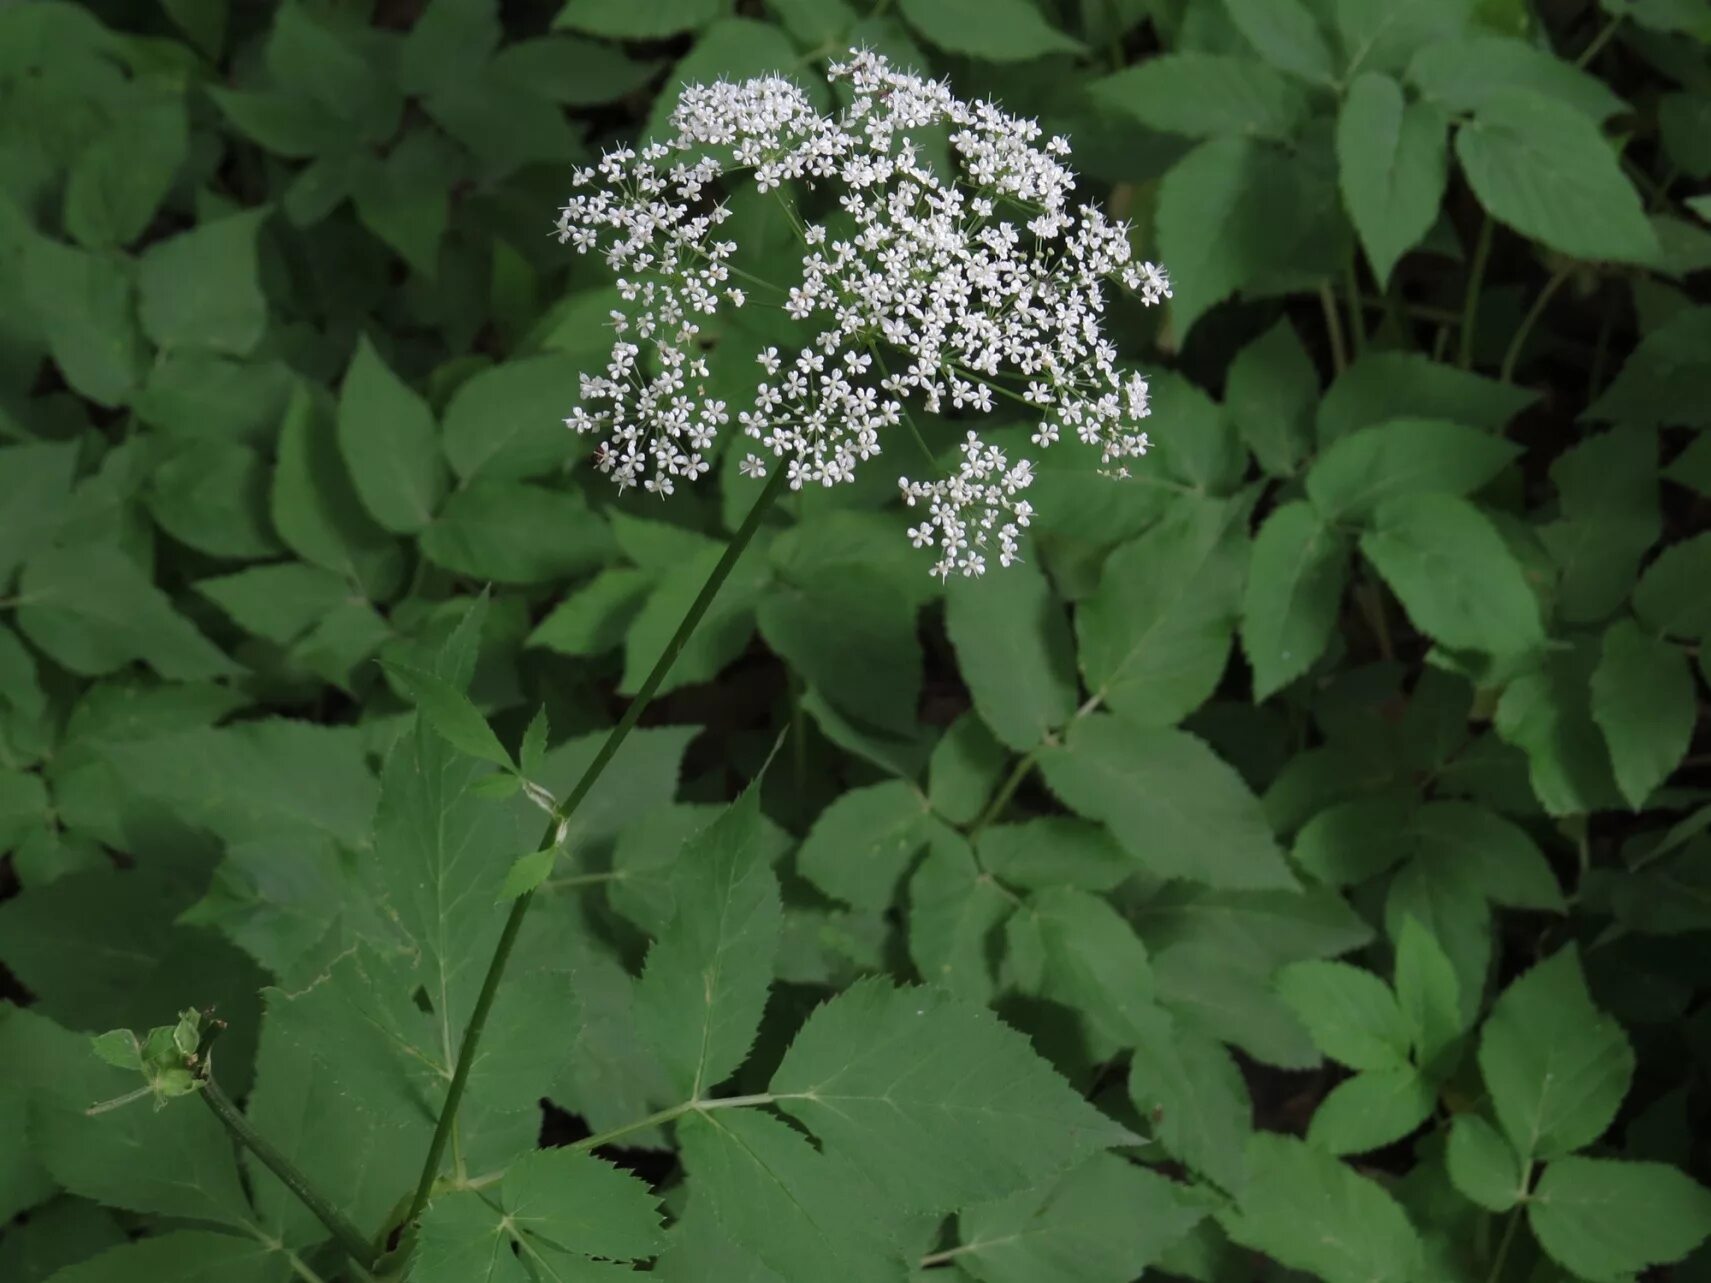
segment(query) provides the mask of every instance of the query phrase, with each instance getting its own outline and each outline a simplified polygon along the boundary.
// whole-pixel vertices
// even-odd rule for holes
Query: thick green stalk
[[[340,1248],[366,1270],[373,1266],[377,1254],[360,1231],[311,1185],[307,1178],[296,1166],[255,1131],[210,1075],[203,1080],[200,1093],[211,1110],[241,1144],[248,1148],[324,1225]]]
[[[639,690],[569,795],[555,808],[549,822],[548,841],[552,840],[560,826],[569,819],[603,772],[656,693],[667,674],[763,522],[768,511],[786,485],[787,471],[782,460],[776,461],[768,482],[745,520],[726,547],[723,554]],[[407,1224],[415,1220],[427,1204],[439,1172],[479,1043],[506,967],[535,892],[518,895],[505,922],[468,1023],[464,1031],[452,1077],[411,1204],[403,1220]]]

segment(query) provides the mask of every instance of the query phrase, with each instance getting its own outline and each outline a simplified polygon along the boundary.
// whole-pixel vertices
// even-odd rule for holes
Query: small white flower
[[[617,335],[604,374],[581,379],[581,402],[566,426],[601,435],[596,464],[618,484],[669,495],[677,478],[705,474],[718,434],[733,418],[723,399],[708,397],[703,326],[723,308],[750,305],[751,292],[730,283],[737,243],[717,232],[732,215],[722,196],[746,175],[760,193],[775,192],[804,240],[800,277],[752,301],[781,309],[804,333],[793,355],[769,346],[755,357],[764,374],[733,416],[743,434],[784,465],[791,489],[847,483],[900,424],[911,399],[930,413],[992,414],[1002,399],[1018,398],[1041,412],[1031,440],[1044,449],[1066,432],[1099,450],[1103,467],[1146,453],[1148,440],[1137,424],[1150,413],[1145,378],[1118,370],[1115,347],[1102,336],[1103,288],[1115,279],[1151,305],[1171,296],[1168,278],[1154,263],[1132,263],[1127,231],[1076,197],[1068,142],[987,102],[963,103],[945,84],[895,70],[875,52],[857,51],[829,71],[851,89],[848,107],[823,115],[795,83],[778,76],[686,87],[671,120],[673,136],[638,153],[623,147],[572,173],[573,194],[558,215],[558,237],[581,253],[599,253],[618,278]],[[937,549],[936,574],[983,574],[989,558],[1012,565],[1033,511],[1023,496],[1034,475],[1030,459],[1011,460],[970,431],[955,475],[930,482],[903,481],[903,499],[928,515],[908,532],[916,546]],[[948,181],[924,161],[910,135],[942,128],[958,171]],[[747,455],[738,470],[757,477],[769,466],[760,453]],[[817,204],[834,217],[815,222]]]

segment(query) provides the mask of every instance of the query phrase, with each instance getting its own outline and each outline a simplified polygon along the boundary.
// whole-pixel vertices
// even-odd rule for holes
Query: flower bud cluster
[[[753,445],[741,468],[749,476],[783,465],[792,488],[848,482],[917,403],[929,413],[991,414],[1005,398],[1028,409],[1040,448],[1067,434],[1098,449],[1107,468],[1146,452],[1147,381],[1118,369],[1116,350],[1102,332],[1104,286],[1115,279],[1150,305],[1170,295],[1168,280],[1154,264],[1132,262],[1126,231],[1090,204],[1075,205],[1067,142],[988,103],[960,102],[945,84],[895,70],[878,54],[859,50],[829,72],[849,87],[850,104],[836,115],[819,112],[799,86],[780,76],[688,87],[672,117],[672,137],[637,150],[619,149],[574,175],[574,193],[559,214],[558,235],[582,252],[599,252],[618,277],[617,338],[604,374],[583,376],[579,406],[565,423],[601,438],[595,462],[619,484],[662,494],[708,470],[707,454],[733,417],[727,402],[707,395],[704,327],[725,308],[774,304],[798,325],[805,340],[795,352],[762,351],[752,398],[734,417]],[[1012,461],[971,431],[954,476],[901,483],[905,500],[926,513],[910,538],[937,553],[936,575],[981,574],[990,556],[1008,566],[1033,510],[1021,496],[1033,476],[1029,460]],[[781,200],[801,243],[800,279],[773,286],[738,274],[721,194],[744,178]],[[955,176],[937,173],[919,138],[935,128],[947,135]],[[791,193],[801,191],[826,207],[820,221],[807,221]]]

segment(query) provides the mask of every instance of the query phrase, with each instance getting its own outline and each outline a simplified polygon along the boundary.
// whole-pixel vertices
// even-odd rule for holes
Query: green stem
[[[570,794],[557,807],[551,819],[547,840],[551,841],[587,795],[651,701],[676,660],[787,483],[788,471],[784,460],[778,458],[759,498],[734,536],[637,693]],[[505,922],[459,1047],[457,1061],[413,1198],[403,1220],[407,1224],[417,1219],[432,1193],[481,1038],[501,980],[535,893],[531,891],[517,897]]]
[[[1552,275],[1536,297],[1514,334],[1503,358],[1500,370],[1500,380],[1505,383],[1512,383],[1514,373],[1526,341],[1554,294],[1569,277],[1574,264],[1566,263]]]
[[[1611,18],[1575,60],[1574,65],[1577,69],[1584,69],[1603,49],[1615,35],[1622,21],[1621,14]]]
[[[1361,308],[1357,259],[1352,252],[1346,261],[1345,276],[1345,300],[1348,316],[1348,322],[1353,352],[1357,356],[1364,350],[1366,337]]]
[[[1478,235],[1464,302],[1459,345],[1458,366],[1463,369],[1471,369],[1478,302],[1491,249],[1495,225],[1489,215],[1484,215]]]
[[[1334,373],[1341,374],[1347,367],[1347,356],[1342,327],[1332,287],[1328,281],[1321,284],[1319,291],[1331,352]]]
[[[1487,1283],[1498,1283],[1521,1218],[1522,1210],[1525,1203],[1525,1192],[1530,1187],[1533,1165],[1530,1161],[1524,1170],[1521,1182],[1523,1197],[1510,1212],[1493,1259],[1492,1267],[1487,1277]]]
[[[967,836],[971,842],[1002,813],[1022,782],[1030,772],[1037,761],[1039,749],[1027,753],[1020,759],[987,806],[968,829]]]
[[[315,1188],[295,1165],[255,1131],[210,1075],[203,1080],[200,1094],[216,1116],[239,1142],[250,1150],[324,1225],[340,1248],[365,1270],[372,1267],[376,1259],[374,1250],[357,1228],[350,1222]]]

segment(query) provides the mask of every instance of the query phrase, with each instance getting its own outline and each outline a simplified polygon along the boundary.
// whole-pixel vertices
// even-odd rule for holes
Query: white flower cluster
[[[725,402],[705,395],[701,329],[723,307],[774,304],[801,327],[805,341],[793,355],[764,350],[753,400],[735,415],[745,435],[786,467],[791,487],[849,481],[916,397],[928,412],[992,413],[999,397],[1023,405],[1038,421],[1033,443],[1047,447],[1065,432],[1100,449],[1105,467],[1146,452],[1147,381],[1117,369],[1115,347],[1102,335],[1103,286],[1114,278],[1152,305],[1171,294],[1165,274],[1152,264],[1132,262],[1126,232],[1091,205],[1071,206],[1075,177],[1063,162],[1069,144],[987,103],[963,103],[943,84],[893,70],[882,56],[862,50],[829,72],[851,88],[851,104],[835,116],[819,113],[796,84],[778,77],[687,87],[671,120],[675,136],[640,151],[618,150],[574,176],[575,193],[560,212],[557,234],[583,252],[598,251],[615,272],[625,309],[612,314],[618,333],[605,374],[582,377],[581,402],[566,425],[602,437],[595,461],[619,484],[669,495],[676,481],[708,471],[707,453],[732,416]],[[931,481],[902,481],[904,499],[928,514],[910,537],[938,553],[935,574],[981,574],[989,555],[1008,566],[1032,511],[1022,494],[1033,476],[1028,460],[1014,462],[970,432],[956,475]],[[719,234],[731,211],[717,199],[724,185],[747,174],[761,193],[776,192],[802,241],[801,279],[781,286],[734,284],[734,243]],[[957,175],[937,174],[915,135],[943,126]],[[786,192],[795,183],[824,205],[825,222],[806,222]],[[769,464],[751,452],[742,471],[760,476]]]

